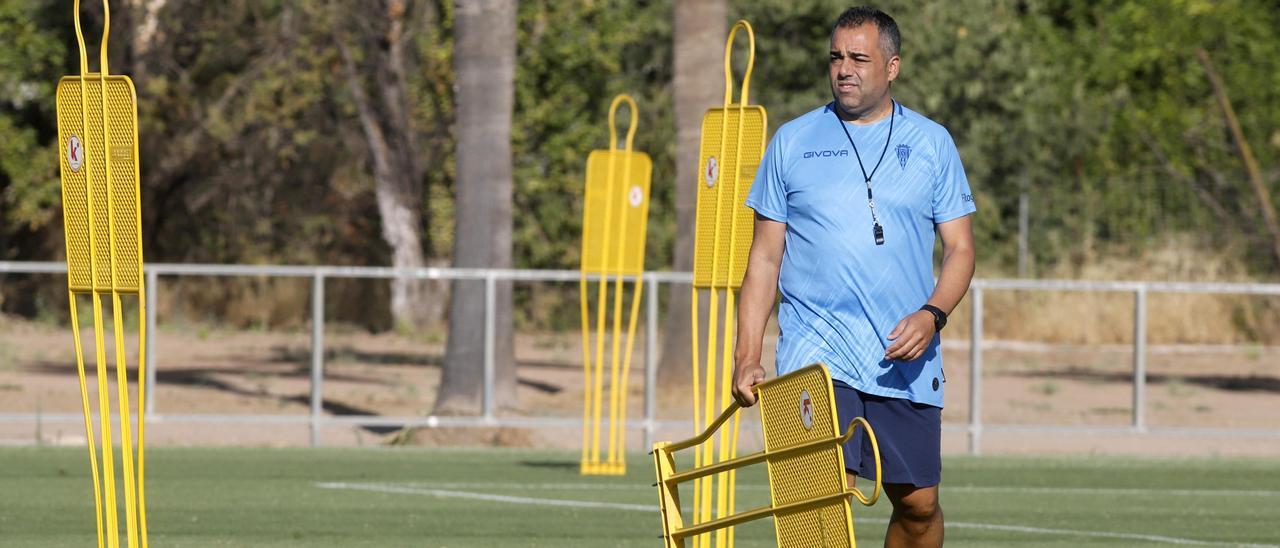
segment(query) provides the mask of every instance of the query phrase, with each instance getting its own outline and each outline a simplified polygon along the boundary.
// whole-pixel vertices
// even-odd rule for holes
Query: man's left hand
[[[891,360],[912,361],[922,355],[932,340],[936,332],[933,313],[920,309],[900,321],[887,338],[891,341],[895,341],[885,350],[885,358]]]

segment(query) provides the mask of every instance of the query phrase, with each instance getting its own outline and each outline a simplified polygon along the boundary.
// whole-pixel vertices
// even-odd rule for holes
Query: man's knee
[[[909,484],[885,484],[884,488],[894,507],[894,512],[904,519],[915,522],[930,522],[936,519],[941,513],[938,497],[938,486],[919,488]]]

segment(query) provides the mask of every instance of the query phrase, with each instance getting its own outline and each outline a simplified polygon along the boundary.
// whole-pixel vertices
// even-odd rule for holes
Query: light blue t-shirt
[[[863,392],[942,407],[944,377],[939,337],[935,336],[921,357],[909,362],[884,359],[885,350],[893,343],[887,338],[900,320],[921,308],[934,291],[933,260],[935,225],[974,213],[976,207],[955,145],[946,128],[895,102],[890,139],[890,116],[867,126],[841,122],[828,103],[781,126],[769,143],[746,203],[760,215],[786,224],[785,245],[778,283],[781,296],[776,362],[779,376],[814,362],[826,363],[833,377]],[[849,138],[855,143],[863,166],[869,175],[885,151],[871,181],[877,216],[883,229],[884,245],[876,245],[866,185]]]

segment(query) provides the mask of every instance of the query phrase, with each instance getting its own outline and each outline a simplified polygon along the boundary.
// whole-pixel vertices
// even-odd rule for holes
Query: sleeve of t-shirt
[[[768,146],[759,167],[745,203],[762,216],[781,223],[787,222],[787,211],[786,188],[783,152],[784,147],[780,134],[775,134]]]
[[[934,223],[939,224],[974,213],[976,208],[967,178],[954,141],[949,134],[944,134],[939,152],[939,167],[935,181],[932,208]]]

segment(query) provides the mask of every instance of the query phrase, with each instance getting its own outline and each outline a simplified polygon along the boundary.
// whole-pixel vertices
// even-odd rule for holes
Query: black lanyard
[[[867,198],[873,222],[873,234],[876,245],[884,245],[884,233],[876,212],[871,183],[872,178],[881,164],[891,140],[896,110],[896,103],[891,101],[891,115],[889,129],[885,144],[879,159],[869,175],[863,165],[857,148],[845,126],[845,122],[841,119],[836,111],[837,105],[833,109],[833,113],[837,115],[837,120],[840,125],[853,149],[867,189]]]

